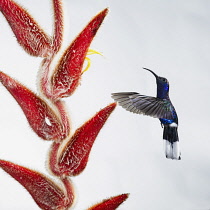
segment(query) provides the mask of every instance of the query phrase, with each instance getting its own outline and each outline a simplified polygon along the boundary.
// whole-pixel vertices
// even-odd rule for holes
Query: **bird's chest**
[[[167,125],[171,124],[175,122],[173,119],[165,119],[161,118],[159,119],[161,123],[161,124],[166,125]]]
[[[163,128],[163,126],[175,127],[178,127],[178,121],[173,119],[174,120],[170,120],[161,118],[159,119]]]

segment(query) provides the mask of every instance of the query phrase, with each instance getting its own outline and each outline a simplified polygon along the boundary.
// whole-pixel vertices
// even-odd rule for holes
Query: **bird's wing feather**
[[[160,99],[153,97],[142,95],[138,93],[134,92],[121,92],[119,93],[112,93],[112,98],[121,106],[126,109],[126,110],[134,113],[148,115],[157,118],[172,119],[174,118],[173,113],[172,111],[173,107],[169,100],[165,99]]]

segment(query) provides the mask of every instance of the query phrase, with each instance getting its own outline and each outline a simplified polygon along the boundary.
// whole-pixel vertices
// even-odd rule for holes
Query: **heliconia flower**
[[[120,205],[128,198],[129,194],[122,194],[117,196],[116,196],[103,200],[102,202],[95,205],[89,208],[88,210],[114,210],[118,208],[119,206]]]
[[[101,110],[93,117],[84,124],[79,128],[78,128],[74,134],[69,140],[60,152],[59,149],[60,144],[53,143],[50,154],[49,161],[49,166],[54,175],[59,176],[75,176],[81,173],[85,168],[87,164],[90,152],[94,142],[99,132],[105,123],[116,106],[116,103],[112,103]],[[59,151],[59,155],[58,152]]]
[[[17,39],[17,40],[27,53],[34,56],[45,57],[48,55],[51,50],[51,44],[52,40],[51,39],[40,27],[35,21],[29,13],[19,5],[13,1],[11,0],[0,0],[0,10],[5,17],[9,24]]]
[[[81,77],[83,64],[90,45],[96,33],[103,21],[109,9],[105,9],[93,18],[90,22],[84,29],[76,38],[64,53],[55,70],[53,74],[51,82],[52,84],[52,96],[54,100],[56,100],[62,97],[66,97],[72,94],[75,90],[79,84]]]
[[[70,181],[66,178],[64,181],[64,190],[60,187],[51,180],[42,174],[35,171],[15,164],[4,160],[0,160],[0,167],[6,172],[10,175],[22,185],[30,194],[34,200],[41,209],[48,210],[56,210],[54,209],[61,210],[68,209],[72,204],[74,200],[75,197],[73,193],[74,192],[73,187]],[[67,187],[69,188],[65,189]]]
[[[68,133],[64,130],[65,128],[62,124],[60,119],[59,118],[50,106],[42,99],[30,90],[21,84],[4,73],[0,71],[0,82],[2,83],[15,99],[20,106],[24,113],[31,127],[38,136],[45,140],[54,140],[59,141],[65,138],[67,134]]]

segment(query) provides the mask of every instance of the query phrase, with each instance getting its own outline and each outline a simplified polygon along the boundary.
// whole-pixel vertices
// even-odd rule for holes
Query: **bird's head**
[[[161,77],[156,74],[151,70],[146,68],[142,68],[150,72],[155,76],[157,85],[157,93],[160,94],[161,92],[168,93],[169,89],[169,83],[167,79],[163,77]]]

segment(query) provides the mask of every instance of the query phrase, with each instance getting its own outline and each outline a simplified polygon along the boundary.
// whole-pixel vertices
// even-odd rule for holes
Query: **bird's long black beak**
[[[157,75],[151,70],[147,68],[142,68],[144,69],[151,72],[156,78],[157,80],[158,76],[159,75]]]

